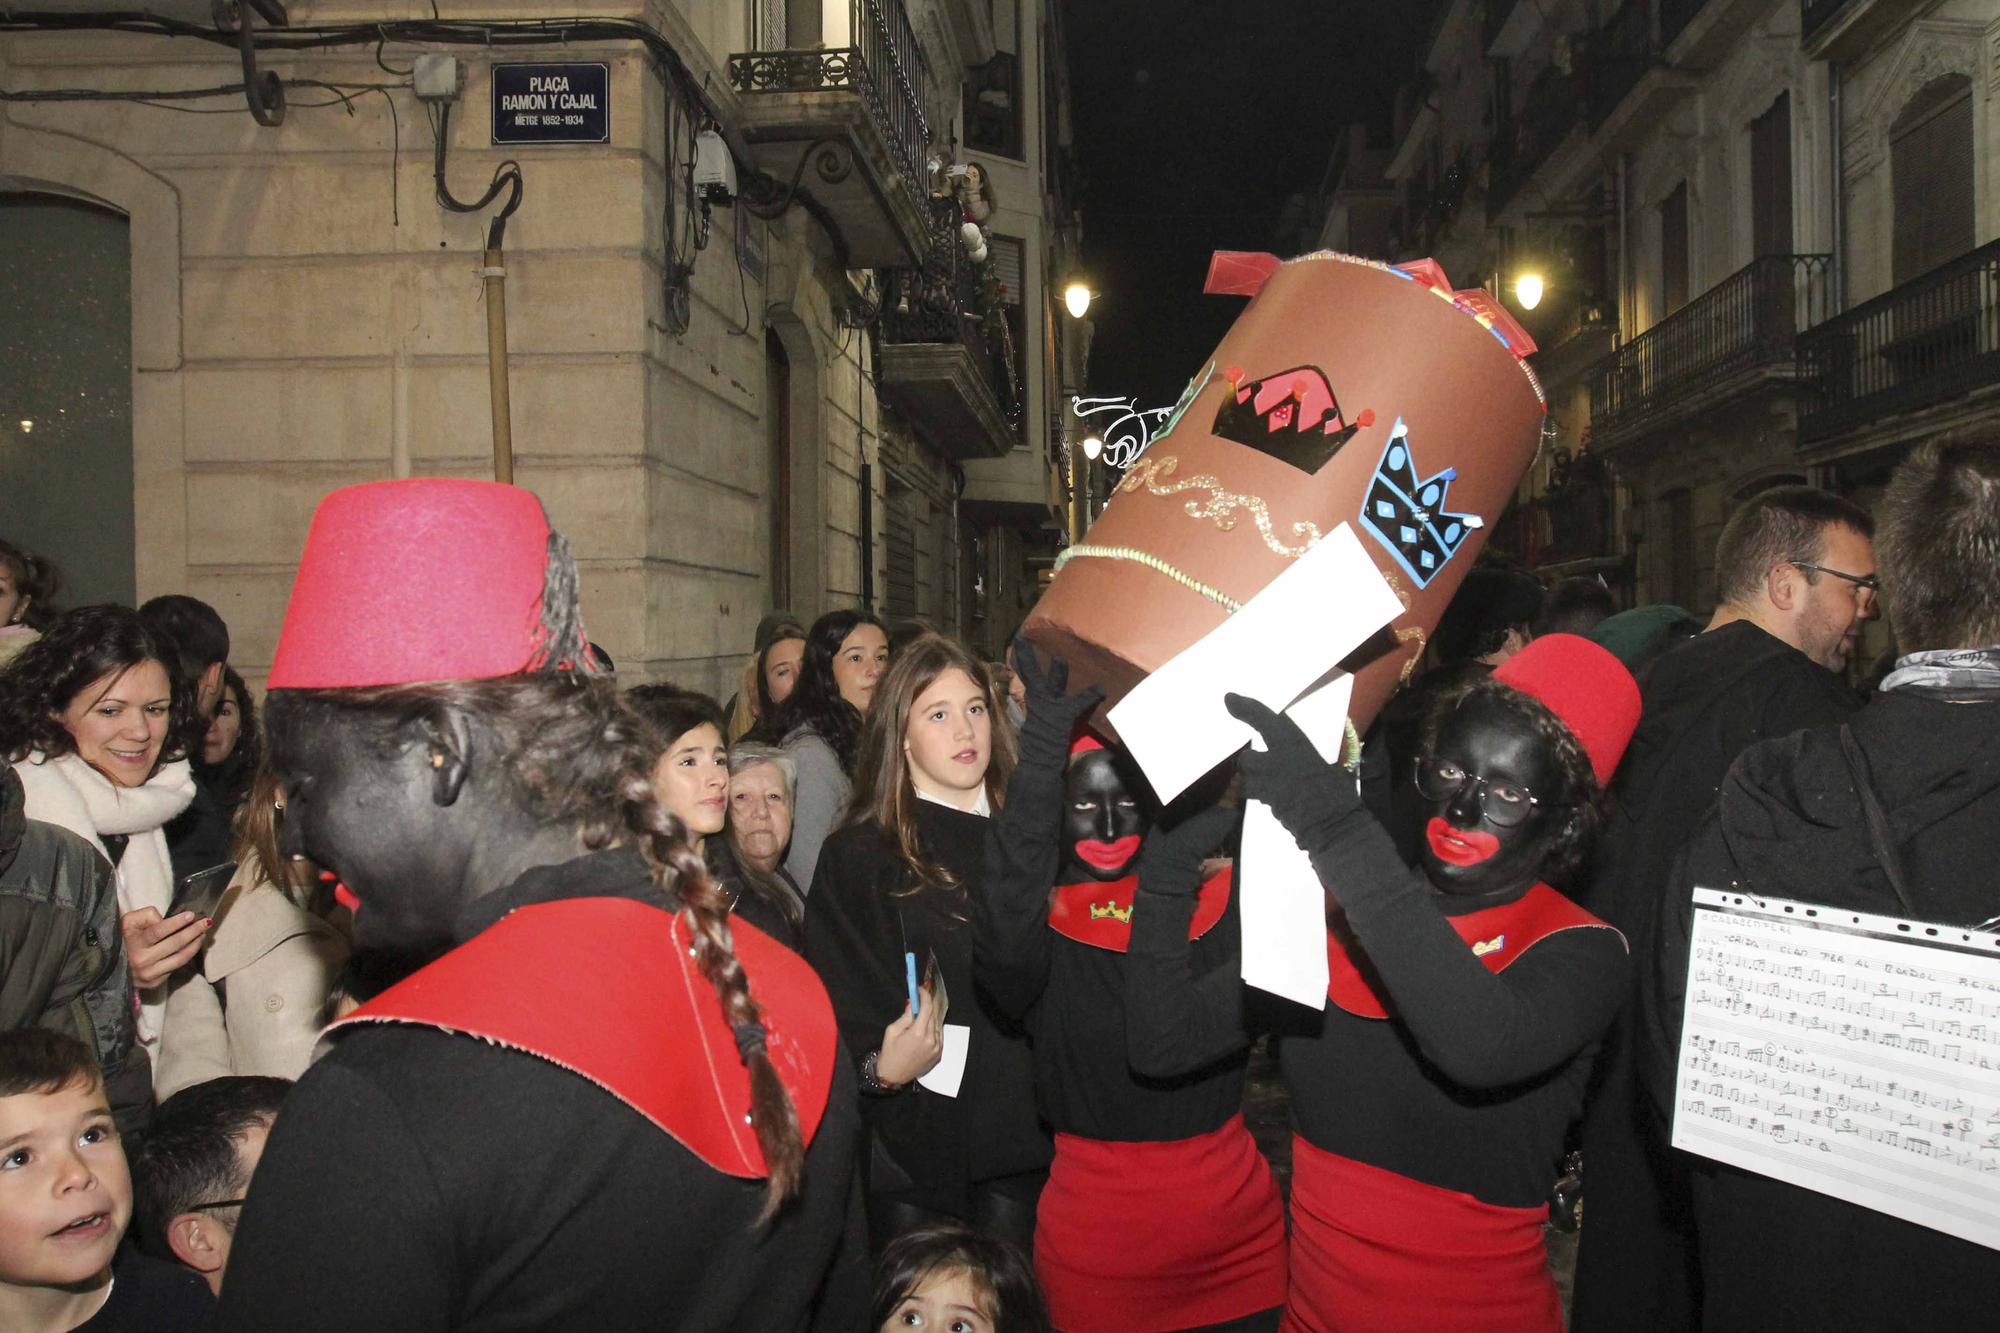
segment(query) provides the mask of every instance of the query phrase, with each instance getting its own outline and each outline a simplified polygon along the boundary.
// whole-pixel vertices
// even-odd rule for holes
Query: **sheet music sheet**
[[[1719,890],[1698,889],[1674,1106],[1673,1146],[2000,1249],[2000,936]]]

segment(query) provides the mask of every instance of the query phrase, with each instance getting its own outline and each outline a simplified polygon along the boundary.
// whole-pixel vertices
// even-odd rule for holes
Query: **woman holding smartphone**
[[[1052,1146],[1035,1113],[1030,1057],[1023,1034],[973,981],[970,919],[981,885],[988,817],[1001,800],[1014,761],[1010,729],[994,725],[994,701],[984,665],[955,643],[928,633],[905,648],[882,679],[857,749],[854,795],[843,827],[826,841],[805,919],[806,954],[827,985],[844,1040],[862,1073],[864,1118],[872,1131],[867,1190],[874,1247],[919,1226],[953,1217],[1030,1247],[1037,1203]]]

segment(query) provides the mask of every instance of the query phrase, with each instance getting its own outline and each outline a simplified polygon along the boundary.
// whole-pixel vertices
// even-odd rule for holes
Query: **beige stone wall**
[[[431,129],[409,90],[359,96],[348,109],[304,106],[327,95],[294,85],[285,125],[264,130],[231,98],[199,105],[233,114],[189,115],[126,102],[23,103],[0,108],[0,176],[82,192],[132,216],[139,596],[184,590],[215,603],[231,623],[241,667],[254,681],[264,674],[311,509],[328,490],[354,482],[404,475],[491,475],[484,309],[477,271],[485,219],[447,214],[431,198]],[[526,198],[507,230],[506,264],[516,481],[539,492],[580,558],[589,628],[632,679],[666,678],[728,694],[757,619],[769,606],[770,482],[764,331],[767,309],[792,355],[795,429],[823,433],[823,466],[794,473],[825,522],[814,580],[792,599],[803,615],[853,601],[861,590],[859,465],[881,438],[864,337],[839,323],[849,277],[832,266],[824,239],[798,209],[768,227],[758,222],[767,276],[738,278],[732,210],[717,210],[711,242],[696,260],[690,329],[676,337],[667,327],[662,296],[666,92],[637,46],[574,46],[509,50],[506,60],[606,60],[612,67],[611,144],[498,149],[487,143],[488,51],[457,46],[469,77],[451,126],[449,178],[459,197],[475,196],[503,155],[521,161]],[[229,83],[240,76],[228,51],[185,41],[78,32],[0,40],[0,81],[11,87],[173,88]],[[741,39],[740,5],[697,5],[692,28],[675,9],[624,7],[670,31],[693,67],[726,90],[720,62]],[[389,82],[366,47],[267,60],[290,80]],[[295,5],[299,23],[361,17],[354,5]],[[517,4],[517,14],[572,8]]]

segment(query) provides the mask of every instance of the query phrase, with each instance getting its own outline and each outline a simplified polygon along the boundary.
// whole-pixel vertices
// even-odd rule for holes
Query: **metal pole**
[[[495,247],[484,250],[484,265],[481,272],[486,303],[492,428],[495,481],[511,484],[513,478],[506,319],[504,289],[505,272],[502,251]]]

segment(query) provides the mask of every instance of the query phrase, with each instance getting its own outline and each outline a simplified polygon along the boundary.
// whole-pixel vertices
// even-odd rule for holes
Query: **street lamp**
[[[1515,296],[1522,309],[1531,311],[1539,305],[1545,292],[1544,278],[1538,273],[1530,271],[1521,274],[1517,277],[1515,285]]]
[[[1103,441],[1099,436],[1092,434],[1084,438],[1081,443],[1081,447],[1087,459],[1094,461],[1099,457],[1103,447]]]
[[[1071,316],[1080,319],[1084,317],[1093,299],[1093,294],[1087,284],[1080,280],[1073,280],[1066,285],[1063,298],[1065,306]]]

